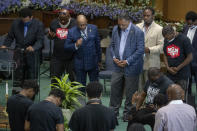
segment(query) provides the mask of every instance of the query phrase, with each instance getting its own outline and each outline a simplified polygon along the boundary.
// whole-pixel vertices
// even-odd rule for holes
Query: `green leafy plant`
[[[67,74],[60,79],[56,77],[51,78],[57,81],[57,83],[53,83],[51,84],[51,88],[58,88],[62,90],[65,94],[66,97],[65,100],[63,100],[62,104],[63,108],[70,109],[72,110],[76,108],[76,106],[80,106],[80,104],[77,98],[81,96],[82,97],[84,97],[83,93],[77,89],[85,87],[80,83],[78,82],[71,82],[68,78],[69,75]]]
[[[68,125],[70,118],[75,109],[80,107],[81,105],[78,100],[79,97],[85,97],[82,92],[77,89],[81,88],[85,88],[84,87],[81,83],[77,82],[71,82],[68,78],[69,75],[67,74],[61,78],[55,77],[51,78],[53,79],[57,82],[55,83],[53,83],[49,86],[52,88],[58,88],[62,90],[65,94],[66,98],[62,101],[62,105],[63,109],[62,110],[64,118],[64,126],[66,131],[68,131],[69,128]]]

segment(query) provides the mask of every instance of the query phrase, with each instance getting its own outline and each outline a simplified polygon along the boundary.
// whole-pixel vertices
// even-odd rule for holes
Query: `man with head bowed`
[[[125,101],[125,107],[123,113],[123,119],[125,122],[128,121],[128,118],[130,110],[133,109],[134,105],[132,105],[131,100],[133,95],[136,90],[137,92],[138,86],[139,76],[143,69],[143,65],[144,43],[144,33],[137,27],[133,24],[132,23],[129,16],[125,14],[121,14],[118,19],[118,25],[114,27],[112,32],[111,49],[111,53],[113,58],[114,68],[114,72],[112,73],[111,84],[111,88],[110,105],[115,111],[117,117],[119,114],[119,109],[121,105],[123,96],[123,90],[125,89],[126,100]]]
[[[183,103],[184,97],[184,91],[181,86],[176,84],[173,84],[169,86],[167,90],[168,100],[170,101],[169,104],[161,108],[160,108],[156,114],[155,119],[154,131],[195,131],[196,129],[197,121],[195,109],[191,106],[187,104]]]

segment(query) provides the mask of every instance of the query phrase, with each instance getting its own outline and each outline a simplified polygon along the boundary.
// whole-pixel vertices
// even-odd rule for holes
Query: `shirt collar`
[[[181,100],[173,100],[168,104],[183,104],[183,101]]]
[[[87,25],[86,28],[84,30],[80,30],[83,34],[83,32],[87,33]]]
[[[154,22],[153,20],[152,22],[148,27],[148,29],[150,29]],[[145,23],[143,21],[143,28],[145,28]]]
[[[131,21],[129,25],[126,30],[127,31],[129,31],[131,27]]]
[[[192,30],[197,28],[197,26],[195,25],[192,26],[188,29]]]

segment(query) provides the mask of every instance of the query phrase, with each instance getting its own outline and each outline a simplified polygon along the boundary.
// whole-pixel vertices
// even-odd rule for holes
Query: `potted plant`
[[[71,82],[68,78],[69,75],[67,74],[61,78],[55,77],[51,78],[57,81],[56,83],[53,83],[49,86],[52,88],[58,88],[62,90],[65,94],[65,98],[62,103],[62,110],[64,117],[65,122],[64,120],[65,131],[66,130],[68,130],[68,123],[71,117],[71,116],[75,109],[80,107],[81,105],[78,100],[79,97],[85,97],[82,92],[77,89],[81,88],[85,88],[84,87],[81,83],[77,82]]]

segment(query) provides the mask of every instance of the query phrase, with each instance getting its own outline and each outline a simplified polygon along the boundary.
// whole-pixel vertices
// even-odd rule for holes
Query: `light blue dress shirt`
[[[123,60],[123,56],[126,43],[130,28],[131,28],[131,22],[128,27],[124,30],[121,30],[121,34],[120,47],[119,52],[120,60]]]

